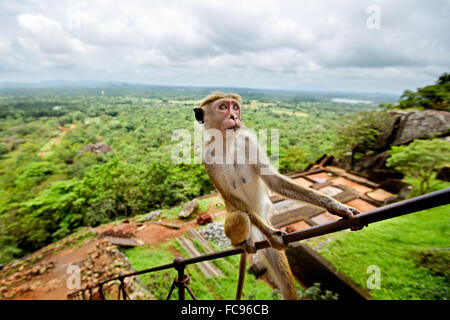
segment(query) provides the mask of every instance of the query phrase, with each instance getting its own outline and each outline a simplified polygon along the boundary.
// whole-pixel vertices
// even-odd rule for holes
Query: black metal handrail
[[[351,228],[358,227],[360,228],[374,222],[380,221],[423,210],[443,205],[450,203],[450,188],[446,188],[441,190],[381,207],[359,214],[353,219],[342,219],[286,234],[282,237],[287,244],[310,238]],[[117,277],[106,280],[94,285],[74,292],[68,295],[69,298],[81,294],[84,298],[86,289],[92,293],[92,289],[98,287],[101,295],[103,298],[102,286],[109,282],[119,280],[121,284],[119,292],[119,297],[121,290],[124,299],[128,298],[125,291],[124,278],[173,268],[179,273],[171,288],[168,299],[175,285],[178,287],[179,299],[184,301],[186,288],[194,299],[196,299],[188,285],[190,279],[184,273],[185,267],[189,265],[201,262],[230,256],[242,253],[243,249],[232,248],[219,252],[199,256],[187,259],[180,257],[175,258],[173,262],[168,264],[158,266],[127,274],[121,274]],[[270,246],[268,240],[255,242],[256,249],[260,250]]]

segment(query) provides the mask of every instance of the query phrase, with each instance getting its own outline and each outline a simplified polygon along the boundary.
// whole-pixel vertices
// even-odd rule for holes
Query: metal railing
[[[282,237],[287,244],[310,238],[351,228],[361,228],[371,223],[384,220],[450,203],[450,188],[446,188],[438,191],[381,207],[359,214],[353,219],[342,219],[327,223],[310,227],[310,228],[286,234]],[[244,249],[238,249],[234,248],[218,252],[199,256],[187,259],[180,257],[175,258],[172,263],[167,264],[127,274],[121,274],[117,277],[106,280],[92,286],[77,291],[68,295],[68,299],[86,298],[87,291],[91,300],[93,296],[93,289],[97,287],[101,298],[104,299],[103,287],[106,283],[118,280],[120,282],[118,296],[119,300],[121,295],[123,300],[130,299],[126,292],[124,279],[128,277],[137,276],[142,274],[174,268],[178,274],[171,287],[167,299],[169,299],[175,287],[178,287],[178,296],[179,300],[185,300],[185,291],[186,289],[193,299],[197,299],[189,286],[190,277],[185,272],[185,268],[189,265],[201,262],[230,256],[242,253]],[[260,250],[270,246],[268,240],[255,242],[256,249]]]

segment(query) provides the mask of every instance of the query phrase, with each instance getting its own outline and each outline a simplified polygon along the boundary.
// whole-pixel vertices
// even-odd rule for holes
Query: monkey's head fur
[[[232,93],[224,93],[216,91],[205,98],[202,102],[199,107],[194,109],[196,119],[199,123],[203,123],[205,125],[205,129],[209,129],[213,128],[221,131],[225,136],[228,130],[238,130],[242,125],[242,115],[241,111],[242,99],[238,94]]]

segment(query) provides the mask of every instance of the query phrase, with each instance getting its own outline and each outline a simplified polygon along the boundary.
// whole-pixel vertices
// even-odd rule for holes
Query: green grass
[[[449,278],[450,260],[448,248],[450,248],[450,205],[446,205],[375,223],[357,232],[341,232],[333,238],[329,235],[330,242],[318,251],[340,271],[348,276],[363,288],[367,288],[366,281],[371,274],[367,274],[367,268],[372,265],[379,266],[381,273],[381,288],[370,290],[373,299],[450,299],[450,282]],[[310,245],[315,242],[308,242]]]
[[[431,192],[443,189],[450,187],[450,182],[443,181],[435,178],[436,177],[432,177],[430,180],[430,189],[426,193]],[[405,182],[413,186],[413,189],[409,196],[410,197],[415,197],[420,195],[420,182],[418,178],[408,176],[404,178]]]
[[[167,242],[157,246],[145,246],[122,250],[128,258],[133,268],[137,271],[173,262],[175,257],[170,253],[169,248],[172,244],[172,242]],[[174,269],[167,270],[143,274],[139,276],[142,281],[148,288],[151,293],[158,299],[166,299],[168,293],[171,285],[177,273]]]
[[[161,216],[161,217],[166,218],[170,220],[174,220],[178,219],[178,215],[181,211],[183,209],[183,205],[179,205],[181,206],[174,207],[170,209],[162,210],[160,210],[164,213]]]
[[[199,211],[197,212],[207,212],[209,209],[211,202],[217,203],[218,202],[224,202],[218,197],[211,197],[205,199],[199,200]]]
[[[186,203],[183,204],[169,209],[164,209],[160,210],[162,213],[161,217],[166,218],[170,220],[176,220],[178,219],[178,215],[181,211]],[[218,197],[212,197],[210,198],[209,198],[198,200],[199,206],[198,213],[205,212],[209,210],[210,203],[213,201],[218,202],[222,200]],[[188,219],[192,219],[196,217],[196,215],[192,216]],[[146,215],[141,215],[144,216]]]
[[[213,263],[223,272],[224,276],[211,279],[204,276],[197,265],[189,265],[186,269],[186,273],[190,275],[191,279],[189,286],[199,300],[233,300],[235,297],[238,274],[239,259],[240,255],[230,257],[213,260]],[[162,243],[157,246],[146,246],[123,250],[135,270],[140,270],[172,262],[175,257],[170,250],[171,248],[175,249],[185,257],[189,257],[187,253],[175,240]],[[140,276],[141,280],[148,286],[151,293],[158,299],[166,299],[171,285],[177,274],[172,268],[167,271],[162,271],[146,274]],[[262,281],[247,273],[245,281],[243,299],[267,300],[275,297],[273,290],[269,285]],[[178,292],[175,290],[172,295],[171,299],[178,299]],[[190,295],[186,291],[186,299],[191,299]],[[196,246],[201,246],[197,241]],[[212,246],[218,248],[213,243]]]

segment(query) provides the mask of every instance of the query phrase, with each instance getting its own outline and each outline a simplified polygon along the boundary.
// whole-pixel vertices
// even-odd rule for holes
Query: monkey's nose
[[[230,119],[235,120],[236,120],[234,115],[230,115]]]

